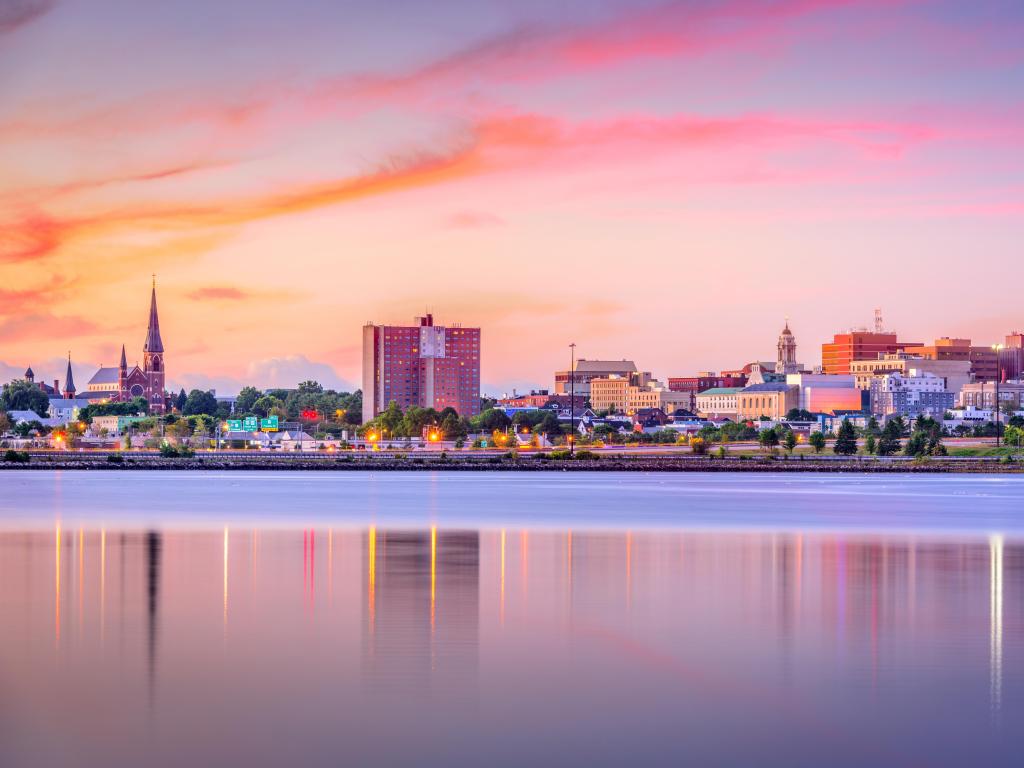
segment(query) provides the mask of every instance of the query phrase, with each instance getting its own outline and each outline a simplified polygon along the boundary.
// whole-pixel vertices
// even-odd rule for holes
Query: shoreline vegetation
[[[48,452],[30,453],[9,451],[2,455],[0,469],[71,470],[135,470],[326,471],[586,471],[690,472],[965,473],[1024,473],[1024,460],[1013,460],[1008,457],[922,457],[918,458],[862,456],[826,457],[804,454],[793,456],[750,455],[714,456],[595,453],[581,450],[571,459],[566,452],[519,454],[512,452],[494,455],[437,453],[415,454],[326,455],[322,454],[275,455],[236,453],[203,453],[170,457],[156,453]]]

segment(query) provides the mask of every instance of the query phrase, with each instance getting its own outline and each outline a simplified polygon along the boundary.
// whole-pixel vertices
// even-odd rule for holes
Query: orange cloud
[[[55,338],[65,339],[87,337],[95,334],[99,329],[95,323],[86,318],[75,316],[60,316],[43,313],[31,313],[9,317],[0,324],[0,342],[11,343],[32,340],[42,340],[49,341]]]
[[[117,231],[169,232],[201,228],[231,227],[258,220],[437,185],[495,171],[550,169],[550,161],[593,163],[648,162],[662,152],[715,145],[741,147],[791,145],[805,146],[808,141],[815,140],[868,149],[881,146],[901,148],[936,137],[936,130],[914,123],[747,115],[738,117],[709,119],[687,115],[660,116],[636,115],[611,120],[571,121],[544,115],[490,115],[475,125],[445,154],[412,153],[368,174],[301,186],[285,193],[249,198],[228,199],[204,205],[175,204],[130,206],[92,216],[60,218],[36,211],[0,228],[0,263],[40,260],[79,238],[101,236]],[[483,218],[456,214],[455,226],[481,225]]]

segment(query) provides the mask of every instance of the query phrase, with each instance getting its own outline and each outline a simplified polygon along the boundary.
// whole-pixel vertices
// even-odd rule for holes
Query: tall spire
[[[68,357],[68,362],[66,371],[64,391],[64,395],[66,399],[70,399],[74,397],[76,391],[73,376],[71,362],[71,355],[69,350]]]
[[[123,343],[119,367],[121,371],[127,371],[126,351],[125,346]]]
[[[164,353],[160,332],[155,289],[155,274],[153,278],[150,313],[148,331],[146,341],[144,347],[144,352],[155,353]]]

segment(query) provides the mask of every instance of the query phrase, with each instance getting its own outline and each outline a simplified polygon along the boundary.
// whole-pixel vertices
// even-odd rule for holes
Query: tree
[[[866,454],[875,454],[877,447],[876,438],[874,434],[868,432],[864,445]]]
[[[778,433],[773,429],[764,429],[759,434],[759,442],[762,448],[769,450],[773,448],[779,444],[779,440]]]
[[[19,410],[31,410],[43,417],[48,416],[49,406],[49,398],[41,388],[35,384],[22,379],[18,379],[3,385],[3,389],[0,393],[0,409],[7,412]]]
[[[857,451],[856,435],[853,426],[848,419],[844,419],[839,429],[833,449],[836,454],[843,455],[854,455]]]
[[[797,444],[797,438],[793,430],[787,430],[783,440],[783,444],[788,453],[791,455]]]
[[[252,412],[254,403],[261,398],[261,392],[252,386],[245,386],[240,391],[236,399],[235,406],[236,411],[243,414]]]
[[[193,389],[189,394],[182,412],[186,415],[198,415],[203,414],[212,416],[217,414],[218,403],[215,397],[212,393],[197,389]]]
[[[322,385],[313,380],[308,380],[299,383],[297,388],[299,393],[308,394],[316,394],[323,393],[324,390]]]
[[[826,444],[826,439],[824,433],[820,431],[815,431],[810,434],[809,441],[815,452],[820,454]]]
[[[187,401],[187,395],[183,387],[176,397],[174,403],[173,407],[180,412],[183,412],[185,405]]]
[[[274,409],[283,408],[284,404],[279,398],[272,396],[262,396],[252,403],[251,410],[257,415],[263,417],[269,416]]]
[[[882,433],[875,416],[871,415],[864,430],[865,435],[872,435],[876,437]]]
[[[814,415],[805,409],[793,408],[787,413],[785,417],[787,421],[814,421],[815,419]]]
[[[897,453],[900,449],[901,445],[900,440],[901,424],[902,420],[897,417],[887,421],[877,445],[877,454],[880,456],[888,456]]]
[[[6,413],[0,411],[0,435],[6,434],[11,429],[12,425],[10,420]],[[1013,429],[1012,427],[1008,429]]]
[[[513,424],[511,420],[502,409],[492,408],[485,411],[473,420],[474,425],[478,425],[480,429],[489,432],[493,432],[496,430],[504,430]]]

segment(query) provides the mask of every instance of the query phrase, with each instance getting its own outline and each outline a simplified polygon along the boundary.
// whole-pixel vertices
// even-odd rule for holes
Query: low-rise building
[[[911,368],[908,376],[898,373],[891,373],[875,377],[872,382],[870,393],[870,407],[873,415],[883,417],[895,416],[914,417],[921,415],[931,415],[940,417],[954,405],[955,394],[946,390],[944,380],[932,374],[919,372]]]
[[[861,391],[857,389],[852,375],[813,373],[794,373],[786,375],[786,383],[797,387],[799,392],[797,408],[813,413],[822,413],[831,414],[837,411],[856,411],[862,409],[862,398]]]
[[[50,398],[49,405],[49,416],[54,419],[63,424],[77,419],[81,410],[92,404],[90,400],[82,398]]]
[[[967,384],[960,390],[959,405],[964,408],[993,409],[996,401],[997,383],[990,381]],[[1005,409],[1008,403],[1016,410],[1024,409],[1024,382],[1019,380],[998,383],[999,399],[1001,409]]]
[[[877,376],[893,373],[907,374],[908,370],[912,368],[922,373],[930,373],[945,380],[945,390],[957,393],[965,385],[972,381],[972,363],[968,360],[942,359],[928,359],[902,352],[897,352],[883,355],[875,360],[855,360],[850,363],[850,368],[855,380],[855,386],[864,391],[870,391],[872,380]]]
[[[94,435],[98,435],[105,431],[107,435],[116,436],[121,434],[128,430],[131,425],[138,423],[148,418],[144,416],[108,415],[104,416],[94,416],[91,421],[90,430]]]
[[[697,413],[708,418],[735,418],[737,413],[737,396],[743,387],[715,387],[696,394],[696,409]]]
[[[794,385],[774,382],[750,385],[737,393],[737,419],[742,421],[755,420],[763,417],[776,420],[782,419],[792,409],[798,407],[799,399],[799,388]]]

